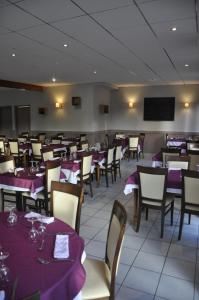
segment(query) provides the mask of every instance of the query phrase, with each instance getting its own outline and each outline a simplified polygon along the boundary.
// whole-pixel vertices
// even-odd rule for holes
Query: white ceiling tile
[[[0,26],[6,27],[7,28],[11,30],[17,30],[28,27],[38,25],[36,24],[42,23],[35,18],[24,12],[18,8],[12,5],[8,6],[7,6],[0,9]]]
[[[50,22],[59,20],[64,19],[71,18],[82,15],[84,14],[82,10],[80,9],[70,1],[68,0],[33,0],[35,1],[29,0],[24,0],[26,1],[19,2],[18,5],[27,11],[36,16],[46,21],[46,22]]]
[[[194,17],[195,13],[194,8],[194,0],[159,0],[155,1],[147,2],[139,5],[142,11],[147,19],[149,23],[159,22],[172,20],[179,19]]]
[[[116,8],[124,6],[132,5],[133,4],[132,0],[74,0],[75,4],[76,3],[85,10],[89,13],[100,11],[102,11]]]

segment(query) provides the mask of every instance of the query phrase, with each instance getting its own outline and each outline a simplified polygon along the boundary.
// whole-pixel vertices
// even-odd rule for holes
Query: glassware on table
[[[30,173],[30,174],[34,174],[36,171],[36,169],[34,165],[35,161],[33,160],[29,161],[31,162]]]
[[[34,243],[37,242],[39,233],[38,234],[38,230],[34,227],[34,223],[38,220],[36,219],[38,218],[32,217],[27,219],[29,220],[27,221],[31,222],[32,226],[28,234],[29,240]]]
[[[46,225],[43,221],[44,216],[41,215],[40,222],[40,224],[38,228],[38,233],[40,236],[44,236],[46,231]]]
[[[8,258],[9,254],[8,252],[3,250],[1,246],[0,247],[0,281],[3,281],[8,282],[9,280],[9,272],[10,272],[8,267],[6,266],[5,261]]]
[[[7,220],[8,226],[14,226],[17,222],[17,214],[15,212],[15,207],[12,207],[10,210],[9,216],[8,216]]]

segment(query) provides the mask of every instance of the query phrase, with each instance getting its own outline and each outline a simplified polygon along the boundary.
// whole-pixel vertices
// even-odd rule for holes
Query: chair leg
[[[2,212],[4,212],[4,195],[2,190],[1,191],[2,204]]]
[[[148,207],[146,207],[146,212],[145,219],[148,220]]]
[[[116,181],[117,173],[117,166],[115,164],[114,169],[114,181]]]
[[[191,222],[191,214],[189,212],[188,221],[189,226]]]
[[[106,169],[105,171],[106,183],[106,187],[109,187],[108,178],[108,173]]]
[[[171,207],[171,223],[170,223],[172,227],[173,223],[173,218],[174,206],[174,202],[172,202]]]
[[[137,204],[139,205],[138,212],[137,221],[136,228],[136,232],[138,232],[140,227],[141,216],[141,212],[142,208],[140,205],[141,204]]]
[[[121,172],[120,165],[120,161],[119,164],[119,175],[121,179]]]
[[[90,191],[91,197],[93,197],[93,193],[92,188],[91,178],[90,177],[89,183],[90,187]]]
[[[113,173],[113,168],[111,166],[111,171],[112,183],[114,182]]]
[[[180,221],[179,231],[178,240],[181,240],[182,232],[183,225],[184,219],[184,211],[181,210],[181,214]]]
[[[164,224],[165,214],[164,213],[166,212],[162,211],[161,212],[161,233],[160,238],[162,238],[164,233]]]

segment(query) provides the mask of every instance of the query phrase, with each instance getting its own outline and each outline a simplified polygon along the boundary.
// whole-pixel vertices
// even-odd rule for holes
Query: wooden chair
[[[133,156],[134,159],[135,154],[138,162],[139,156],[139,151],[138,146],[139,140],[139,136],[129,136],[129,143],[128,154],[128,158],[129,160],[132,152]]]
[[[31,197],[30,195],[31,194],[26,192],[22,193],[23,204],[24,210],[25,212],[27,206],[32,209],[36,210],[37,212],[41,212],[41,208],[43,207],[47,215],[48,213],[48,203],[50,199],[51,193],[51,182],[54,181],[59,181],[60,177],[61,166],[59,161],[47,161],[46,163],[45,176],[44,190],[40,192],[37,194],[37,198],[36,200]],[[27,204],[27,200],[32,201],[33,201],[34,205],[30,204]]]
[[[161,233],[160,237],[163,238],[164,228],[164,222],[165,216],[170,210],[171,214],[171,225],[173,225],[173,218],[174,202],[173,198],[167,197],[166,192],[167,169],[156,168],[150,167],[137,166],[138,175],[139,179],[139,208],[137,226],[136,231],[138,232],[140,227],[141,215],[142,208],[146,208],[146,220],[148,220],[148,210],[151,209],[161,210]]]
[[[107,187],[109,187],[108,175],[110,172],[112,179],[112,184],[113,182],[113,173],[114,169],[113,165],[114,153],[114,147],[112,147],[108,149],[106,162],[102,165],[104,166],[100,166],[100,169],[105,172],[106,184]]]
[[[87,135],[85,134],[80,134],[80,143],[83,142],[87,141]]]
[[[189,170],[197,170],[197,165],[199,165],[199,151],[192,150],[188,150],[187,153],[187,154],[190,159]]]
[[[116,133],[115,136],[116,139],[120,139],[125,138],[125,134],[121,133]]]
[[[69,152],[70,154],[78,152],[77,151],[77,147],[76,143],[73,143],[69,144]]]
[[[57,134],[57,138],[59,139],[63,139],[64,138],[64,134],[65,133],[61,132]]]
[[[5,155],[6,153],[5,140],[4,139],[0,139],[0,151],[1,155]]]
[[[89,147],[88,141],[85,141],[80,143],[80,148],[85,151],[88,151]]]
[[[43,142],[41,143],[45,143],[46,135],[46,133],[42,133],[44,132],[38,134],[38,141]]]
[[[51,140],[51,143],[54,144],[61,144],[61,138],[55,137],[54,136]]]
[[[20,300],[40,300],[40,291],[37,291],[31,295],[25,297]]]
[[[27,141],[27,137],[23,136],[20,136],[17,138],[19,144],[20,143],[26,143]]]
[[[145,133],[140,133],[139,138],[140,151],[139,152],[139,156],[140,158],[142,154],[142,158],[144,158],[144,147]]]
[[[81,210],[83,199],[83,187],[81,186],[69,183],[58,182],[52,181],[51,187],[51,191],[50,208],[51,215],[61,220],[71,226],[79,235]]]
[[[30,133],[28,132],[23,132],[22,131],[21,136],[28,138],[30,137]]]
[[[161,154],[163,163],[163,167],[165,167],[167,162],[168,157],[170,158],[172,156],[180,156],[180,154],[181,150],[177,148],[161,148]]]
[[[47,151],[43,149],[41,150],[42,160],[45,162],[54,158],[54,155],[53,150],[49,150]]]
[[[119,145],[115,147],[114,156],[113,164],[114,172],[114,178],[116,182],[117,173],[117,169],[119,171],[119,175],[121,179],[121,174],[120,163],[121,159],[122,147],[123,146]]]
[[[10,155],[14,157],[15,160],[17,165],[22,165],[24,163],[25,165],[25,155],[19,151],[19,144],[17,139],[9,139],[9,145]]]
[[[105,257],[104,261],[97,260],[93,259],[86,259],[84,266],[86,273],[86,281],[82,291],[82,296],[83,300],[90,299],[100,299],[104,298],[112,300],[116,299],[115,298],[115,284],[119,263],[124,235],[127,218],[126,209],[116,200],[114,203],[111,215],[107,237]]]
[[[92,156],[91,154],[86,154],[88,155],[84,155],[81,159],[81,169],[80,173],[77,177],[77,179],[80,183],[81,186],[85,185],[84,184],[84,183],[88,183],[90,187],[90,191],[91,197],[93,197],[92,184],[91,172]]]
[[[185,170],[189,169],[190,158],[188,156],[184,156],[178,157],[172,156],[167,158],[167,165],[168,169],[187,169]]]
[[[15,162],[13,157],[11,156],[5,156],[0,162],[0,174],[2,174],[8,172],[12,170],[14,173],[15,166]],[[12,190],[6,189],[1,189],[2,207],[2,211],[4,211],[5,203],[6,202],[11,203],[14,205],[16,205],[16,192]]]
[[[184,219],[184,214],[187,213],[189,214],[189,223],[190,225],[191,215],[199,215],[199,172],[195,171],[182,170],[182,197],[181,206],[180,223],[178,239],[179,241],[181,238],[183,225]]]
[[[32,154],[33,160],[40,161],[42,160],[42,156],[41,152],[42,148],[42,142],[34,141],[32,141],[31,144],[32,150]]]

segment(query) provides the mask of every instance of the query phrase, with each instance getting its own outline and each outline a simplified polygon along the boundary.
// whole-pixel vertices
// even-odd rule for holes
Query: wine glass
[[[8,252],[3,250],[1,246],[0,247],[0,279],[1,281],[5,281],[8,282],[9,280],[9,269],[5,264],[5,260],[8,258],[9,254]]]
[[[17,222],[17,214],[15,212],[15,207],[11,207],[13,208],[10,208],[10,212],[8,217],[7,220],[8,226],[14,226]]]
[[[32,225],[31,229],[28,234],[29,238],[30,241],[34,243],[37,242],[38,236],[39,235],[38,232],[34,226],[35,221],[37,221],[37,218],[33,217],[32,217],[28,219],[29,223],[30,221]]]
[[[38,228],[38,233],[40,236],[44,236],[46,231],[46,225],[43,221],[44,216],[42,215],[41,214],[40,223],[40,224]]]

